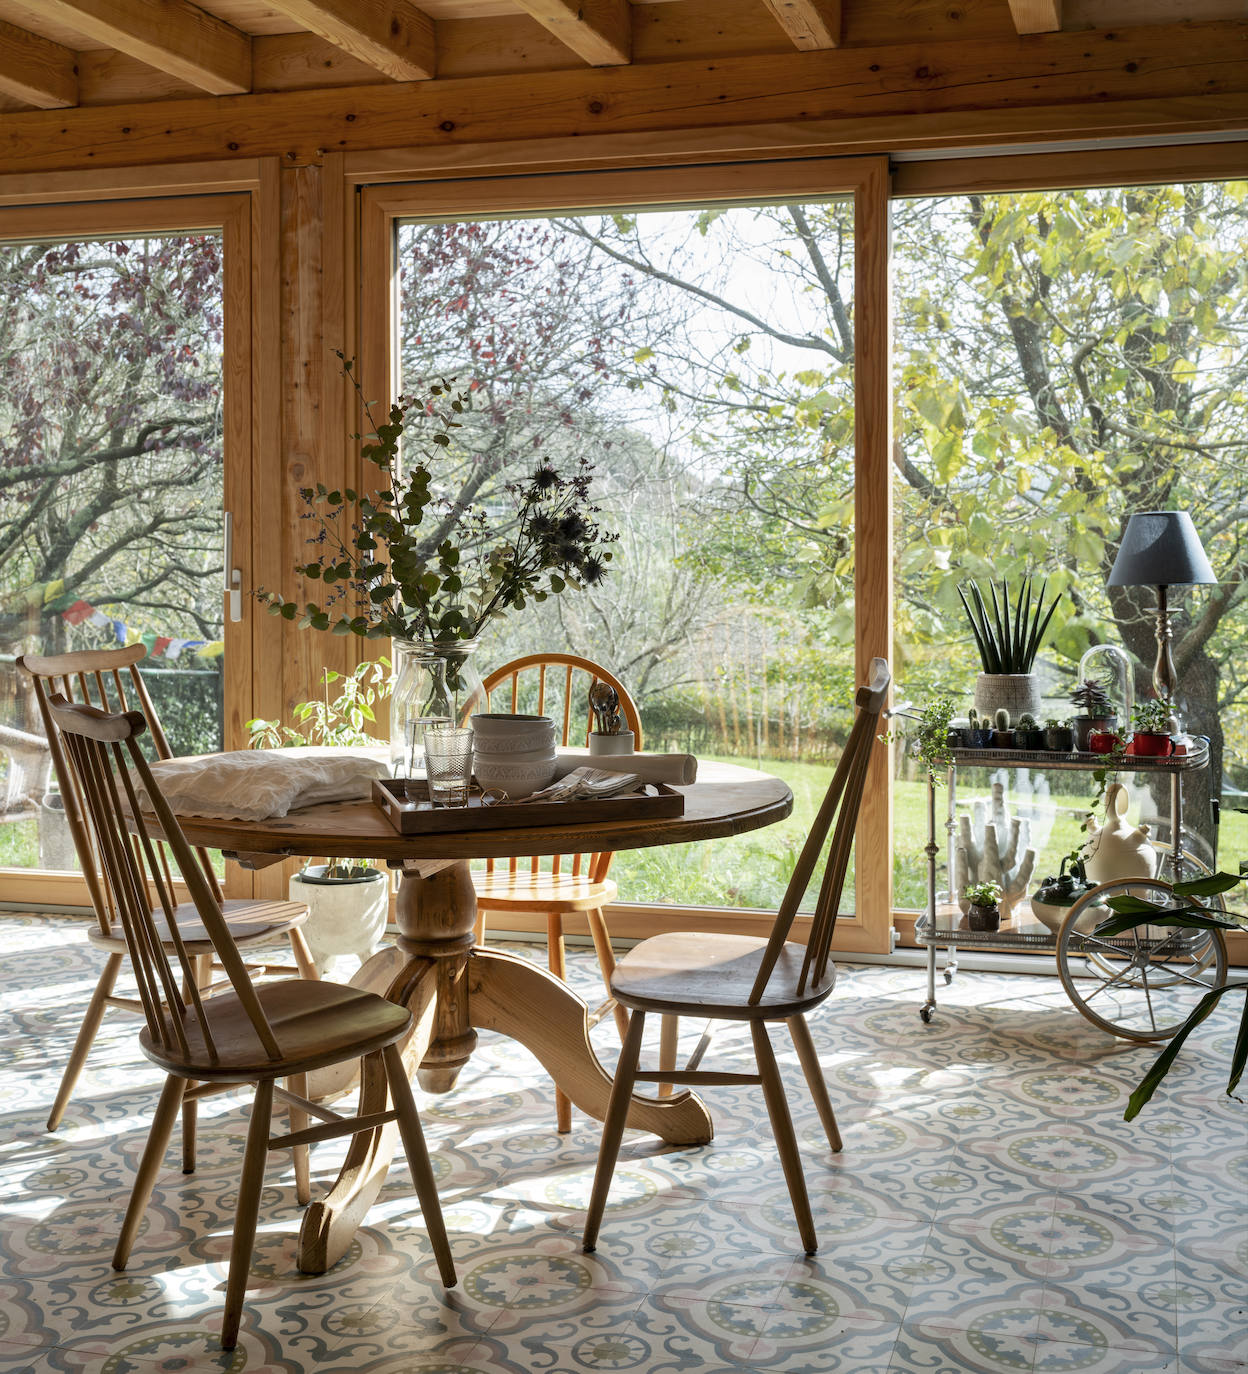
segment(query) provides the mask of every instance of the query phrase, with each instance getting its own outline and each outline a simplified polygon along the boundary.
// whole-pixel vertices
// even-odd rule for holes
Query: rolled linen
[[[556,780],[578,767],[588,765],[605,771],[636,774],[642,782],[681,786],[694,784],[697,774],[697,758],[686,753],[661,753],[634,752],[615,755],[590,755],[586,748],[562,748],[557,751]]]

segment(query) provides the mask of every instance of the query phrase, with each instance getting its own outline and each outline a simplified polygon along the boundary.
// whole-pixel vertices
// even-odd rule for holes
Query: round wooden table
[[[792,794],[782,780],[734,765],[702,764],[698,783],[680,789],[686,796],[684,815],[675,818],[401,836],[372,802],[331,803],[257,823],[180,817],[190,843],[219,849],[248,867],[263,867],[291,856],[384,860],[401,873],[396,903],[397,945],[372,957],[350,981],[376,989],[413,1010],[416,1027],[403,1052],[423,1089],[447,1092],[474,1049],[479,1028],[503,1032],[529,1048],[575,1105],[600,1120],[605,1112],[612,1082],[590,1045],[587,1005],[562,982],[537,964],[473,944],[476,898],[468,860],[545,854],[639,849],[735,835],[776,823],[791,814]],[[310,1205],[301,1230],[299,1265],[304,1272],[322,1273],[340,1257],[382,1185],[398,1136],[392,1124],[354,1136],[340,1175],[325,1198]],[[712,1135],[711,1119],[697,1095],[687,1091],[663,1098],[633,1097],[627,1123],[676,1144],[704,1144]],[[385,1074],[366,1069],[360,1091],[360,1114],[385,1111]]]

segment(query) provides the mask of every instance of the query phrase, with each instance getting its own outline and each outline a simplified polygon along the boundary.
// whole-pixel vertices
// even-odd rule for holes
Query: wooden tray
[[[591,823],[596,820],[656,819],[681,816],[684,812],[684,794],[664,784],[648,784],[644,791],[615,797],[561,802],[506,802],[484,805],[479,790],[472,791],[466,808],[435,807],[429,802],[427,784],[423,779],[383,779],[373,781],[373,800],[397,831],[403,834],[417,834]]]

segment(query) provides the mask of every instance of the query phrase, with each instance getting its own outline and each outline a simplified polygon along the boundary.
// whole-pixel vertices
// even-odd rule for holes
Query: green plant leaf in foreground
[[[1192,1031],[1212,1013],[1221,997],[1232,991],[1248,992],[1248,982],[1230,984],[1211,990],[1200,1002],[1152,1065],[1130,1097],[1124,1113],[1124,1120],[1132,1121],[1152,1097],[1173,1064],[1183,1044]],[[1233,1053],[1226,1093],[1232,1097],[1242,1077],[1248,1055],[1248,997],[1246,997],[1237,1040]]]

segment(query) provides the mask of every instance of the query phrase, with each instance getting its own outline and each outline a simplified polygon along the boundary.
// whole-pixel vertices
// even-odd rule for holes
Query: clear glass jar
[[[460,724],[483,697],[483,686],[473,658],[480,641],[473,639],[434,643],[392,640],[393,674],[390,707],[390,766],[393,777],[424,778],[423,730],[431,725]]]

